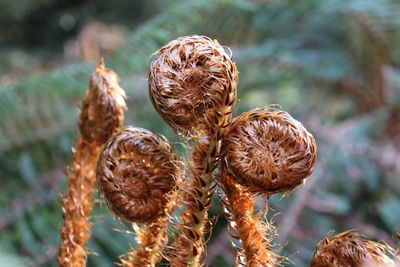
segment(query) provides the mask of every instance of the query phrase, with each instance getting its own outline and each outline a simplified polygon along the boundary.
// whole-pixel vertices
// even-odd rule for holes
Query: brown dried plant
[[[313,136],[304,128],[302,124],[293,118],[286,112],[274,109],[265,108],[245,112],[233,120],[222,141],[221,150],[221,171],[220,180],[226,196],[223,200],[229,219],[243,246],[243,250],[238,253],[237,264],[248,266],[274,266],[281,263],[282,259],[271,250],[271,242],[267,234],[271,231],[269,223],[263,224],[258,214],[254,216],[254,196],[250,192],[256,193],[268,196],[274,193],[281,192],[288,193],[304,181],[311,173],[314,167],[317,149]]]
[[[235,64],[231,60],[231,58],[217,41],[204,36],[185,36],[172,41],[159,50],[157,58],[152,62],[149,72],[149,94],[153,104],[160,116],[177,132],[196,141],[193,151],[190,157],[189,167],[191,174],[191,179],[188,185],[184,188],[182,222],[177,226],[178,232],[172,245],[169,258],[172,266],[200,266],[205,254],[205,244],[204,235],[208,218],[207,212],[211,202],[211,198],[214,190],[212,173],[217,164],[217,157],[218,145],[230,121],[236,99],[236,88],[238,76]]]
[[[167,140],[160,138],[149,131],[140,128],[128,127],[108,140],[98,162],[97,171],[97,179],[101,193],[105,198],[109,207],[118,218],[130,223],[145,223],[143,228],[135,227],[139,246],[131,252],[121,258],[123,265],[136,267],[153,266],[160,260],[162,251],[168,240],[166,232],[170,216],[178,201],[177,186],[179,179],[179,171],[177,158]]]
[[[385,254],[395,251],[389,245],[381,243],[370,241],[356,232],[347,231],[331,237],[332,233],[329,233],[323,240],[318,243],[311,262],[311,267],[389,267],[394,267],[396,266],[393,260]]]
[[[79,127],[81,135],[78,139],[74,149],[74,154],[67,170],[69,184],[67,194],[63,197],[62,202],[64,225],[61,231],[61,241],[58,260],[59,266],[85,266],[86,262],[87,254],[86,250],[84,246],[90,236],[90,232],[91,224],[88,217],[92,209],[92,196],[96,179],[95,174],[95,168],[102,144],[113,133],[117,131],[123,125],[125,105],[125,92],[119,87],[117,75],[111,70],[105,67],[103,60],[100,60],[96,68],[95,72],[91,75],[89,87],[84,97],[80,115]]]

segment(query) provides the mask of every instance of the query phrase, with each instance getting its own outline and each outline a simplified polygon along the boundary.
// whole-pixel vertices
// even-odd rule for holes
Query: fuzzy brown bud
[[[102,61],[101,59],[96,68],[96,71],[91,75],[90,80],[89,87],[83,99],[79,123],[79,128],[83,138],[88,141],[95,141],[101,144],[105,142],[109,137],[123,126],[124,118],[124,111],[126,108],[125,100],[126,96],[124,91],[118,84],[118,77],[114,71],[105,67],[103,59]]]
[[[221,149],[223,156],[222,164],[224,169],[235,181],[244,186],[251,191],[269,194],[280,192],[289,192],[302,183],[304,179],[310,175],[314,167],[317,152],[317,148],[315,140],[311,134],[305,129],[303,125],[287,113],[279,110],[264,108],[266,109],[258,109],[246,112],[234,119],[223,140]]]
[[[392,250],[394,250],[387,245],[380,243],[367,240],[358,233],[348,231],[332,237],[330,237],[331,233],[330,232],[325,239],[318,243],[311,263],[311,267],[363,267],[371,266],[379,267],[377,266],[393,267],[395,266],[394,262],[385,253]]]
[[[159,50],[157,58],[152,63],[149,70],[149,94],[152,102],[157,111],[160,115],[175,131],[180,132],[193,131],[199,129],[207,129],[209,124],[214,124],[220,115],[218,112],[223,113],[226,111],[218,111],[220,107],[225,106],[232,107],[236,99],[236,87],[238,75],[235,64],[231,61],[231,57],[227,54],[222,46],[216,41],[204,36],[195,36],[189,36],[181,37],[170,42]],[[227,92],[235,95],[227,98]],[[227,101],[233,101],[228,104]]]
[[[97,178],[100,189],[104,195],[111,210],[119,217],[127,222],[146,223],[150,222],[164,215],[167,202],[167,195],[176,185],[176,177],[179,171],[176,162],[176,157],[167,141],[158,137],[149,131],[143,129],[131,127],[127,127],[121,132],[111,137],[105,145],[97,166]]]

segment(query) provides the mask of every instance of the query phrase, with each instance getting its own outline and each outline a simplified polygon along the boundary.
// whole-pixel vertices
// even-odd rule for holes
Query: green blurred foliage
[[[84,21],[95,19],[106,24],[121,23],[129,29],[124,45],[106,60],[107,65],[118,73],[128,96],[127,124],[143,127],[166,136],[175,143],[180,141],[156,113],[148,99],[146,73],[153,53],[168,41],[182,35],[205,34],[230,47],[240,72],[238,112],[274,104],[279,105],[305,124],[318,140],[319,154],[316,170],[308,182],[287,197],[272,196],[269,216],[277,227],[276,248],[298,266],[307,266],[316,243],[331,230],[339,231],[356,229],[376,240],[385,240],[390,243],[395,230],[399,231],[400,163],[399,145],[400,105],[400,16],[400,2],[396,0],[307,1],[220,0],[166,1],[71,1],[67,3],[59,0],[21,1],[0,0],[0,59],[0,69],[18,73],[16,81],[0,85],[0,210],[0,262],[13,262],[12,266],[54,266],[62,220],[59,195],[65,192],[66,181],[63,171],[71,156],[71,149],[77,136],[77,120],[79,101],[86,89],[94,63],[75,63],[39,74],[27,75],[34,68],[27,63],[34,57],[44,62],[49,58],[61,58],[61,47],[66,39],[77,34]],[[88,246],[93,253],[89,256],[89,266],[110,266],[135,243],[128,226],[115,220],[100,200],[92,217],[94,223],[93,237]],[[233,266],[229,253],[231,249],[225,233],[226,221],[216,196],[210,213],[220,216],[208,246],[212,250],[221,251],[208,260],[209,266]],[[61,21],[66,13],[75,21]]]

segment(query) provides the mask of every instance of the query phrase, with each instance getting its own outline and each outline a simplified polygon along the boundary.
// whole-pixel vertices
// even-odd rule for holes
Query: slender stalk
[[[161,257],[161,253],[165,247],[168,241],[167,230],[171,213],[175,209],[178,195],[176,189],[168,198],[167,205],[165,209],[165,215],[158,218],[153,222],[147,225],[146,225],[144,229],[135,229],[137,240],[139,245],[126,255],[120,258],[123,266],[130,267],[152,267],[156,265],[156,263],[160,261]]]
[[[80,136],[75,147],[75,152],[68,170],[68,178],[69,180],[68,191],[62,201],[64,217],[64,226],[61,231],[61,243],[58,261],[61,266],[85,266],[87,257],[84,245],[88,240],[90,236],[90,232],[91,224],[88,217],[92,209],[93,203],[91,200],[94,190],[94,185],[96,181],[95,172],[95,168],[100,149],[96,144],[88,142]]]
[[[226,173],[222,173],[219,178],[224,190],[226,196],[223,200],[227,215],[230,225],[236,233],[238,235],[230,234],[240,240],[243,247],[237,255],[236,264],[251,267],[260,266],[264,266],[268,267],[275,266],[281,261],[279,256],[272,251],[270,241],[267,237],[270,231],[257,216],[254,215],[254,197],[248,192],[244,191],[242,186],[233,181]]]

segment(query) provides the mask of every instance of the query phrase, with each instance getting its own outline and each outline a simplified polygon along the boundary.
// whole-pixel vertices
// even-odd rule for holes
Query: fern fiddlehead
[[[263,224],[259,216],[254,216],[254,197],[251,193],[268,195],[279,192],[289,192],[302,183],[304,179],[310,175],[314,167],[317,150],[314,138],[301,124],[284,111],[269,109],[256,109],[242,114],[233,120],[222,141],[221,150],[221,170],[220,181],[226,196],[223,200],[231,226],[236,232],[243,248],[239,253],[237,259],[237,265],[254,266],[276,266],[282,259],[271,250],[271,241],[268,237],[270,225]]]
[[[91,224],[88,217],[92,209],[93,203],[91,199],[94,191],[94,185],[96,180],[95,173],[95,167],[102,145],[111,134],[117,131],[123,125],[125,104],[125,92],[119,87],[117,75],[111,70],[105,67],[103,60],[100,61],[96,68],[95,72],[91,75],[89,87],[83,99],[83,103],[80,114],[79,127],[81,135],[78,139],[74,149],[74,154],[67,171],[69,184],[67,194],[63,197],[62,202],[64,225],[61,231],[61,242],[59,252],[58,262],[60,266],[85,266],[87,257],[84,245],[90,237],[90,232]]]
[[[149,94],[153,104],[160,116],[172,127],[175,132],[182,133],[185,137],[193,139],[196,143],[191,154],[189,166],[191,174],[191,179],[185,191],[183,198],[183,211],[181,216],[182,222],[178,226],[183,235],[178,235],[172,245],[170,261],[173,266],[200,266],[205,250],[204,234],[208,217],[207,213],[213,192],[213,185],[212,172],[217,164],[218,145],[230,120],[236,100],[236,89],[238,74],[234,63],[221,45],[216,41],[204,36],[185,36],[172,41],[159,50],[157,58],[152,62],[149,72]]]
[[[119,133],[111,137],[106,143],[98,162],[97,171],[97,179],[100,190],[104,196],[109,207],[117,217],[130,223],[143,223],[144,227],[136,231],[139,246],[134,251],[130,252],[121,259],[124,266],[155,266],[156,262],[160,260],[160,253],[167,241],[166,231],[170,215],[177,204],[177,183],[179,179],[179,171],[177,157],[172,151],[170,144],[165,140],[144,129],[128,127]]]

